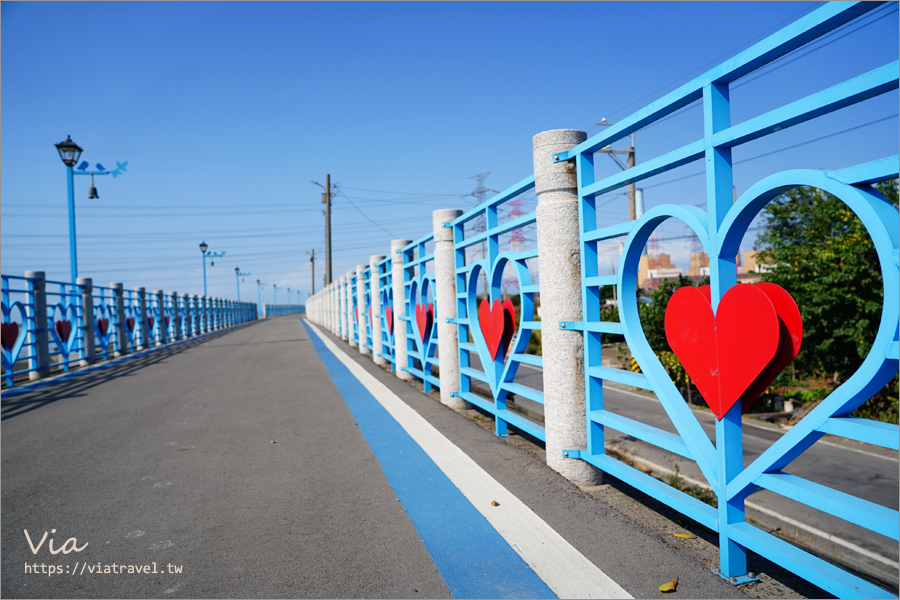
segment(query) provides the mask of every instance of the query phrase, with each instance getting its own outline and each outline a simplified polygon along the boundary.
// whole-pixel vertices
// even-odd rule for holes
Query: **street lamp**
[[[237,300],[240,301],[240,277],[249,276],[252,274],[250,272],[246,273],[241,273],[239,267],[236,267],[235,270],[236,277],[237,295]]]
[[[291,302],[291,290],[288,286],[287,290],[288,296],[288,303],[290,306]]]
[[[225,255],[225,251],[218,253],[208,252],[208,245],[203,241],[199,246],[202,255],[203,269],[203,275],[204,297],[208,296],[207,295],[206,260],[207,256],[211,258],[221,257]],[[214,261],[212,261],[210,266],[214,266]]]
[[[67,187],[69,226],[70,256],[70,263],[71,281],[76,282],[78,273],[77,261],[75,215],[74,190],[74,174],[91,175],[91,185],[88,198],[93,199],[99,198],[93,179],[94,175],[107,175],[111,173],[116,176],[125,169],[126,163],[119,163],[119,168],[112,172],[104,170],[100,164],[96,166],[101,170],[86,172],[82,170],[88,167],[87,161],[79,167],[80,171],[76,172],[74,168],[84,150],[71,140],[71,136],[67,136],[66,140],[55,145],[58,151],[60,158],[66,167],[67,175]]]
[[[273,284],[273,291],[274,289],[273,296],[273,304],[277,304],[277,286],[274,282]]]

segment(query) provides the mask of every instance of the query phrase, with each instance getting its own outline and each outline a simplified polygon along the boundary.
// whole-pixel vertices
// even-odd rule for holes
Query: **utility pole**
[[[325,285],[332,283],[332,255],[331,232],[331,208],[332,190],[330,180],[330,174],[326,174],[326,182],[324,186],[313,179],[312,183],[323,188],[322,201],[326,206],[323,212],[325,216],[326,234],[325,238],[326,252]]]
[[[315,295],[315,249],[312,249],[312,251],[306,253],[311,255],[310,261],[311,263],[311,277],[312,287],[311,294]]]
[[[623,170],[635,167],[635,134],[631,133],[631,144],[627,149],[623,150],[612,149],[608,146],[596,152],[608,154]],[[637,219],[635,204],[635,199],[636,183],[631,183],[628,187],[629,209],[629,220],[633,221]],[[595,125],[602,126],[611,126],[615,123],[608,123],[604,117],[600,122],[596,122]],[[626,165],[622,165],[621,161],[615,156],[617,154],[626,154]]]

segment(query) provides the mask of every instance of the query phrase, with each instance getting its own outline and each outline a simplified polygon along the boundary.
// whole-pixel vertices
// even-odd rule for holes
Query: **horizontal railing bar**
[[[598,229],[589,230],[582,233],[582,242],[601,241],[629,235],[635,226],[636,221],[628,221],[619,224]]]
[[[705,154],[705,140],[698,140],[680,148],[635,167],[630,168],[603,179],[595,183],[582,188],[581,193],[582,197],[598,196],[633,183],[636,183],[659,174],[704,158]]]
[[[898,425],[854,417],[832,417],[819,427],[818,431],[895,450],[899,450],[900,438],[900,429]]]
[[[898,512],[857,497],[787,473],[778,472],[762,474],[754,483],[761,487],[785,497],[853,523],[897,541],[900,534],[900,516]]]
[[[668,485],[657,479],[619,461],[606,454],[598,455],[590,455],[582,450],[581,458],[631,486],[645,493],[714,531],[718,531],[718,521],[716,509],[691,496]]]
[[[653,445],[692,460],[694,459],[682,438],[677,435],[652,426],[611,412],[606,410],[587,411],[589,420],[611,428],[622,433],[636,438]]]
[[[601,366],[596,366],[587,368],[587,371],[590,376],[627,385],[638,388],[650,390],[650,385],[645,375],[621,369]]]
[[[501,384],[501,388],[511,393],[522,396],[540,404],[544,404],[544,396],[543,392],[515,382],[506,382]]]
[[[461,374],[485,383],[489,383],[487,375],[470,367],[460,367],[460,374]]]
[[[614,274],[608,275],[586,277],[584,280],[586,286],[590,286],[599,287],[617,285],[618,281],[618,275]]]
[[[534,422],[528,419],[522,415],[508,409],[502,409],[494,411],[495,417],[499,418],[511,425],[542,441],[546,441],[546,435],[545,428]]]
[[[896,61],[846,81],[714,134],[712,138],[713,145],[717,147],[734,147],[805,122],[895,89],[900,78],[898,71],[900,62]]]
[[[833,595],[844,598],[886,598],[894,595],[817,557],[748,523],[728,524],[727,529],[729,538],[741,545],[814,584]]]
[[[543,367],[543,363],[542,356],[533,355],[529,354],[519,354],[517,353],[512,355],[510,359],[520,363],[532,365],[532,366]]]
[[[461,215],[449,223],[448,226],[454,226],[480,216],[486,208],[490,207],[497,206],[530,189],[534,188],[535,182],[534,175],[531,175],[504,190]]]

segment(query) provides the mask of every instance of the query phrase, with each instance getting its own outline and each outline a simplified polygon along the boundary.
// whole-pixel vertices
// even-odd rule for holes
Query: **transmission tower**
[[[522,244],[528,241],[521,228],[517,228],[511,234],[509,242],[509,250],[513,252],[520,252],[522,249]],[[522,209],[522,205],[526,200],[524,197],[508,202],[509,211],[507,216],[510,221],[514,220],[527,213]],[[519,281],[517,277],[509,277],[503,280],[502,285],[505,294],[508,295],[519,291]]]
[[[484,186],[484,181],[492,172],[484,172],[469,178],[476,182],[476,188],[469,194],[475,198],[475,206],[480,205],[486,198],[486,194],[492,190]],[[470,263],[486,257],[486,244],[482,243],[470,247]],[[481,215],[472,220],[471,229],[471,235],[476,236],[486,231],[486,226],[484,215]],[[479,278],[481,287],[488,293],[486,273],[483,270]]]

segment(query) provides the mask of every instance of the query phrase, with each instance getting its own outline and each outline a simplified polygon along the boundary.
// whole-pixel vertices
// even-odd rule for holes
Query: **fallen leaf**
[[[497,507],[495,506],[499,506],[499,503],[495,501],[491,501],[491,505]]]
[[[662,585],[659,589],[662,592],[674,592],[676,589],[678,581],[676,574],[673,580]]]
[[[270,443],[274,444],[278,442],[274,440],[272,440],[271,439]]]
[[[686,534],[670,532],[673,536],[680,538],[687,539],[695,539],[697,536],[690,534]]]

